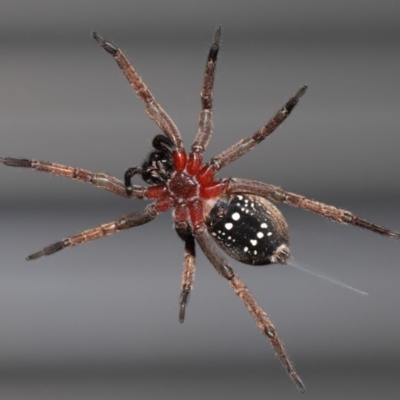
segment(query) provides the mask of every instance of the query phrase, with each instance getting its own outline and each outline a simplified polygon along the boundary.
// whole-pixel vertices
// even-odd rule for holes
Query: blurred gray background
[[[206,157],[214,156],[231,144],[257,130],[304,82],[310,86],[307,94],[285,124],[258,148],[225,169],[220,175],[245,177],[281,185],[285,189],[345,208],[372,221],[400,231],[399,149],[400,145],[400,30],[399,25],[400,3],[396,1],[200,1],[2,1],[0,5],[0,156],[28,157],[77,166],[122,177],[126,168],[142,162],[157,131],[114,62],[89,36],[94,29],[123,48],[157,98],[178,125],[188,146],[195,135],[199,108],[199,93],[206,54],[216,25],[223,25],[223,37],[215,88],[215,130]],[[162,216],[148,225],[28,263],[25,256],[57,240],[143,207],[144,203],[126,201],[96,188],[44,174],[0,166],[0,254],[0,399],[20,399],[292,399],[300,397],[240,301],[200,253],[195,286],[184,325],[178,323],[178,304],[184,247],[171,228],[171,215]],[[400,293],[399,242],[351,227],[343,227],[300,210],[281,207],[291,227],[291,247],[294,258],[370,294],[363,296],[288,266],[253,267],[232,263],[273,320],[308,390],[304,399],[393,399],[399,396],[398,372],[400,368]]]

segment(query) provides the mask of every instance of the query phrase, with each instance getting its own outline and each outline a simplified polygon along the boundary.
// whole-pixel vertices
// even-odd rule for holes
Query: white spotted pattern
[[[215,210],[215,214],[211,214],[213,225],[208,226],[208,231],[219,246],[235,259],[250,264],[259,265],[263,265],[273,261],[275,250],[280,243],[280,234],[275,232],[275,220],[263,202],[255,196],[238,194],[230,196],[226,203],[223,196],[219,201],[221,202]],[[219,210],[225,211],[220,214]]]
[[[232,219],[236,221],[238,221],[240,218],[240,214],[237,212],[236,212],[232,215]]]
[[[233,228],[233,224],[229,222],[225,224],[225,228],[228,230],[231,230]]]

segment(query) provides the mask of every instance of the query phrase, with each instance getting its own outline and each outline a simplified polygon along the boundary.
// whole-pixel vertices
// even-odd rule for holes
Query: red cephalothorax
[[[192,152],[188,158],[184,150],[179,151],[175,150],[172,154],[171,174],[169,179],[162,185],[152,186],[148,187],[145,192],[145,196],[150,199],[156,199],[155,206],[157,211],[161,212],[165,211],[169,208],[175,207],[174,220],[179,223],[189,223],[192,231],[196,231],[196,228],[201,229],[204,221],[203,213],[204,215],[203,203],[207,200],[219,197],[228,186],[228,181],[213,180],[213,175],[209,174],[205,177],[202,173],[203,169],[209,169],[206,164],[202,169],[201,160],[201,156]],[[172,204],[168,208],[164,208],[169,204]]]

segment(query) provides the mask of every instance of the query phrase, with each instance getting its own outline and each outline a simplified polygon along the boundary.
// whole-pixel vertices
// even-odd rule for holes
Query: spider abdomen
[[[262,197],[245,194],[222,195],[214,204],[206,218],[206,223],[209,233],[217,244],[231,257],[246,264],[257,265],[264,265],[274,263],[284,263],[290,257],[288,227],[284,218],[278,209],[271,203]]]

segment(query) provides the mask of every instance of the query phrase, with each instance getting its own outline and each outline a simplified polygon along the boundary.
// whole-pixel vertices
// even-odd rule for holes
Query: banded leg
[[[243,193],[252,194],[266,198],[315,213],[336,222],[343,224],[348,224],[360,227],[382,235],[395,238],[400,239],[400,233],[392,231],[385,227],[380,226],[354,215],[346,210],[340,209],[333,206],[309,199],[305,197],[291,192],[287,192],[276,186],[252,180],[234,178],[229,180],[228,187],[226,193]]]
[[[9,157],[5,158],[0,158],[0,163],[1,163],[7,166],[33,169],[42,172],[64,177],[69,179],[73,179],[84,183],[88,183],[105,190],[107,190],[119,196],[141,199],[145,197],[145,187],[134,186],[131,195],[127,194],[124,184],[118,179],[103,173],[94,173],[84,169],[72,167],[60,164],[34,160],[12,158]]]
[[[181,136],[175,124],[165,111],[156,101],[154,97],[120,48],[105,40],[101,36],[95,32],[93,32],[93,37],[102,47],[106,51],[113,56],[118,65],[131,85],[133,89],[138,96],[145,104],[147,113],[152,120],[158,125],[161,130],[176,146],[180,151],[183,147]]]
[[[213,41],[207,59],[201,93],[201,102],[202,110],[199,116],[199,125],[197,134],[192,147],[192,152],[202,155],[207,146],[212,133],[213,105],[213,89],[217,62],[217,58],[220,46],[221,28],[219,25],[215,32]]]
[[[255,132],[251,137],[245,138],[233,145],[211,160],[206,171],[204,169],[204,175],[208,174],[212,171],[214,173],[234,161],[254,148],[254,146],[258,144],[266,138],[278,128],[289,115],[293,109],[307,90],[307,86],[303,85],[293,97],[289,99],[281,109],[270,119],[268,123]]]
[[[274,326],[265,311],[260,307],[247,287],[242,280],[238,277],[229,264],[218,252],[205,229],[195,233],[196,239],[206,256],[219,273],[228,280],[231,286],[242,301],[254,319],[256,323],[262,332],[268,339],[288,374],[295,384],[300,392],[305,392],[305,386],[296,372],[292,363],[289,358],[277,333]]]
[[[181,226],[177,226],[176,229],[179,236],[185,241],[184,258],[184,268],[182,276],[181,293],[179,301],[180,306],[179,313],[179,319],[180,323],[184,323],[186,307],[188,303],[190,294],[193,288],[193,284],[195,273],[195,241],[193,236],[190,230],[186,224]]]
[[[149,222],[155,218],[159,213],[156,208],[154,203],[149,205],[144,209],[121,217],[117,220],[109,223],[103,224],[99,226],[82,232],[64,239],[46,247],[40,251],[37,252],[30,255],[25,259],[28,261],[35,260],[43,256],[51,255],[63,249],[83,244],[90,241],[100,238],[107,235],[111,235],[125,229],[129,229],[136,226],[142,225]]]

